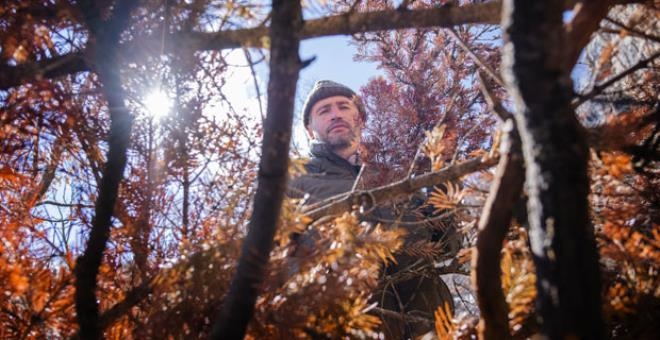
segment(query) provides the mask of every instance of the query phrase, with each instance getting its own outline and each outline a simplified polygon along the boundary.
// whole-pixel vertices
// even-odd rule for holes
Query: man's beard
[[[352,129],[350,129],[344,133],[340,134],[335,134],[327,136],[323,142],[327,145],[329,149],[334,150],[341,150],[350,147],[357,137],[355,133]]]

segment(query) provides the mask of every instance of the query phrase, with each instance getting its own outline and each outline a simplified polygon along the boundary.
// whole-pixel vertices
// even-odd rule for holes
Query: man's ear
[[[307,136],[310,140],[314,140],[315,139],[314,136],[313,131],[308,124],[305,128],[306,132],[307,132]]]

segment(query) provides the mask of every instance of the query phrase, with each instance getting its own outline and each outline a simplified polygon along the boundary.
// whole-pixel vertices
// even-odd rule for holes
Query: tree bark
[[[601,309],[601,288],[598,261],[593,231],[589,221],[588,206],[589,181],[587,172],[588,150],[585,135],[570,105],[572,85],[566,65],[567,51],[561,48],[567,41],[562,25],[563,1],[506,0],[503,7],[504,51],[503,56],[506,82],[515,104],[515,116],[522,141],[526,170],[526,184],[528,191],[528,217],[530,228],[530,241],[537,274],[537,320],[541,328],[541,336],[550,339],[578,338],[585,339],[604,339]]]
[[[283,200],[286,186],[288,167],[288,157],[293,119],[294,102],[296,86],[301,63],[298,53],[299,47],[299,32],[302,26],[302,13],[300,1],[274,0],[272,6],[272,21],[270,33],[271,47],[270,74],[268,89],[267,116],[265,122],[263,143],[258,175],[258,185],[254,200],[253,211],[248,227],[248,233],[243,245],[236,272],[210,337],[216,339],[243,339],[249,322],[253,316],[256,300],[263,281]]]

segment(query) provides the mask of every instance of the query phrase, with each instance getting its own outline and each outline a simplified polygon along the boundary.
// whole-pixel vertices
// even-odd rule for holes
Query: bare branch
[[[483,96],[485,100],[489,107],[489,110],[493,112],[503,121],[505,121],[513,117],[513,114],[504,108],[499,100],[496,100],[496,98],[492,92],[492,90],[487,84],[481,72],[477,74],[479,81],[480,89]]]
[[[501,1],[497,0],[485,3],[473,4],[457,7],[452,6],[430,9],[407,11],[388,10],[364,13],[354,12],[304,22],[299,36],[301,40],[334,35],[347,35],[362,32],[396,29],[434,27],[450,27],[463,24],[496,24],[499,20]],[[207,50],[216,50],[245,47],[263,47],[268,34],[268,27],[261,25],[256,27],[234,30],[227,30],[213,33],[193,32],[181,32],[170,34],[164,37],[159,34],[139,37],[118,47],[122,58],[129,59],[133,54],[153,46],[160,46],[163,40],[173,42],[167,46],[168,49]],[[4,90],[41,77],[50,79],[69,74],[91,70],[91,66],[84,62],[83,53],[76,53],[32,63],[15,66],[0,65],[0,90]],[[94,21],[91,17],[95,14],[89,13],[90,22]],[[86,1],[93,7],[95,2]],[[118,24],[127,24],[118,19]],[[131,3],[137,3],[137,1],[127,1]],[[152,50],[160,51],[159,47]]]
[[[575,109],[585,102],[602,93],[606,89],[625,77],[641,69],[646,67],[650,63],[660,56],[660,50],[647,58],[639,61],[639,62],[601,84],[594,86],[587,94],[578,95],[578,98],[572,102],[572,105]]]
[[[313,220],[315,220],[323,216],[337,214],[350,210],[355,206],[359,206],[366,210],[370,210],[378,205],[395,199],[401,196],[411,194],[422,188],[434,185],[491,167],[497,163],[497,158],[491,158],[485,159],[479,158],[474,158],[461,163],[452,165],[441,170],[412,178],[408,178],[391,184],[369,190],[358,191],[354,191],[347,194],[342,194],[303,208],[302,212]]]
[[[660,36],[652,35],[647,33],[628,26],[610,17],[606,17],[605,20],[619,27],[624,30],[629,32],[639,37],[650,40],[655,42],[660,43]],[[607,32],[619,34],[621,31],[611,30]],[[601,28],[604,30],[606,28]]]
[[[430,328],[434,327],[434,320],[426,318],[419,316],[412,315],[408,313],[397,312],[382,308],[378,307],[374,307],[372,310],[374,313],[380,316],[384,316],[392,318],[406,322],[422,324],[423,325]]]
[[[466,43],[457,33],[453,28],[446,29],[453,38],[464,51],[470,55],[474,62],[480,67],[499,85],[503,87],[505,86],[503,81],[500,75],[496,72],[477,55],[474,53]]]

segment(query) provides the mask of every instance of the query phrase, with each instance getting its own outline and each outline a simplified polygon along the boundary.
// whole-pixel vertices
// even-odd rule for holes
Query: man
[[[289,187],[289,196],[295,198],[305,197],[305,204],[313,204],[333,196],[351,191],[357,187],[356,181],[361,171],[360,143],[366,120],[366,112],[363,104],[354,91],[344,85],[328,80],[317,81],[310,92],[303,106],[303,121],[308,135],[312,141],[311,150],[311,159],[305,166],[307,173],[291,180]],[[378,301],[382,302],[381,307],[397,312],[410,313],[433,320],[433,312],[445,302],[452,304],[450,295],[446,286],[437,275],[429,275],[401,280],[378,293]],[[388,337],[394,339],[411,337],[430,330],[429,324],[403,323],[397,313],[387,316],[381,315],[384,322],[383,329]],[[386,275],[392,276],[404,268],[413,267],[420,259],[399,254],[397,258],[397,265],[391,266],[385,270]],[[311,233],[295,239],[298,246],[293,256],[304,257],[313,246],[315,236]],[[391,221],[398,219],[388,209],[378,208],[367,219],[377,222],[381,219]],[[430,233],[418,232],[423,229],[419,223],[416,231],[409,227],[407,243],[414,239],[418,240]]]
[[[300,197],[307,193],[310,197],[306,203],[311,204],[332,196],[350,191],[353,187],[355,181],[360,170],[361,162],[358,152],[361,138],[361,132],[366,121],[366,114],[363,104],[354,92],[346,86],[327,80],[317,81],[303,105],[303,120],[308,135],[313,142],[311,146],[311,154],[313,158],[305,166],[308,174],[293,179],[290,185],[290,196]]]

